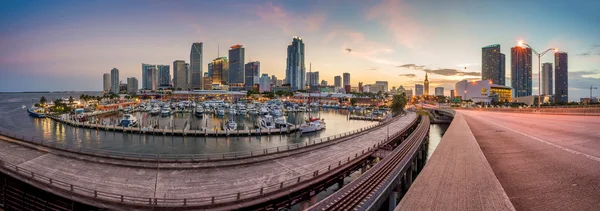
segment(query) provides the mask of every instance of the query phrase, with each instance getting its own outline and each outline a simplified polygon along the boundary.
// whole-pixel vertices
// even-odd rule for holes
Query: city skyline
[[[481,78],[481,47],[494,43],[504,46],[504,54],[520,40],[524,40],[536,48],[556,47],[569,53],[569,101],[590,95],[587,87],[600,84],[600,54],[599,27],[593,27],[598,16],[592,8],[598,8],[597,2],[583,2],[575,5],[561,2],[548,3],[545,8],[534,9],[535,2],[526,2],[518,8],[493,2],[451,3],[444,2],[433,4],[426,2],[408,3],[397,1],[384,1],[369,3],[359,1],[348,4],[337,2],[315,2],[311,4],[292,2],[259,2],[255,4],[240,2],[189,2],[179,5],[157,2],[140,5],[129,2],[105,2],[98,8],[91,2],[40,2],[35,5],[26,5],[8,1],[0,3],[10,10],[1,16],[5,29],[0,35],[7,50],[1,52],[0,69],[4,74],[0,91],[101,91],[103,86],[100,76],[114,67],[119,69],[120,80],[130,77],[142,78],[139,63],[168,64],[180,59],[190,64],[190,45],[195,42],[203,42],[203,68],[218,55],[217,45],[223,55],[227,46],[242,44],[246,49],[246,62],[261,61],[261,71],[285,79],[286,46],[294,36],[302,37],[306,50],[305,63],[312,63],[312,72],[320,71],[320,79],[329,81],[345,72],[352,74],[351,85],[355,88],[360,80],[369,84],[379,80],[388,80],[391,86],[411,87],[422,82],[427,71],[431,87],[444,87],[448,92],[458,80]],[[433,24],[440,20],[423,15],[428,11],[446,7],[442,14],[446,20]],[[537,94],[537,65],[532,65],[532,94]],[[145,11],[159,9],[166,12],[160,17],[139,16]],[[223,11],[207,10],[201,14],[193,13],[199,8],[219,8]],[[234,33],[228,26],[238,23],[240,33]],[[553,62],[552,56],[542,57],[542,63]],[[59,15],[67,11],[76,11],[68,18]],[[148,33],[156,28],[166,28],[165,32]],[[478,8],[467,16],[455,15]],[[175,28],[182,33],[165,33]],[[508,11],[512,14],[491,18]],[[227,8],[218,7],[221,3],[230,4]],[[506,74],[506,85],[510,84],[510,76]],[[489,14],[483,13],[491,8],[496,9]],[[212,27],[217,19],[220,25]],[[78,63],[66,65],[66,61]]]

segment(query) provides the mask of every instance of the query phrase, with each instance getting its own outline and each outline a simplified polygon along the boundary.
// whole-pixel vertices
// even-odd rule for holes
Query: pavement
[[[517,113],[489,112],[462,110],[456,110],[459,114],[463,115],[493,171],[516,210],[600,210],[600,118],[587,116],[545,115]]]
[[[388,127],[381,127],[357,136],[353,139],[300,154],[244,165],[196,169],[198,168],[170,170],[133,167],[97,162],[92,162],[50,153],[44,153],[34,149],[19,146],[18,144],[0,141],[0,157],[11,162],[17,163],[20,168],[26,169],[41,175],[71,183],[75,185],[117,194],[142,197],[153,197],[177,199],[202,197],[229,194],[258,189],[264,186],[278,184],[284,181],[294,179],[301,175],[310,174],[317,169],[326,168],[330,165],[334,165],[350,156],[359,153],[386,138]],[[392,122],[389,128],[390,134],[401,130],[406,127],[418,116],[414,113],[410,113]],[[20,148],[19,152],[13,148]]]

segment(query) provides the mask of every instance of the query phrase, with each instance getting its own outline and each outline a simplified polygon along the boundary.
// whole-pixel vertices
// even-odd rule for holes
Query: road
[[[467,122],[491,167],[514,206],[518,210],[600,210],[600,118],[584,116],[546,115],[456,110],[464,115]]]

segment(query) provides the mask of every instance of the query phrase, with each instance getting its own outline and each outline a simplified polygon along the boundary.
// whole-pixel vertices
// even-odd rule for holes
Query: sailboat
[[[309,120],[305,123],[301,125],[300,129],[299,129],[302,134],[307,133],[316,132],[325,129],[326,126],[325,121],[319,118],[315,118],[311,117],[311,113],[309,110]],[[311,96],[311,92],[309,90],[309,94],[308,103],[310,105]],[[313,71],[312,70],[312,65],[310,64],[309,68],[309,72]],[[319,111],[319,117],[320,115],[320,109]]]

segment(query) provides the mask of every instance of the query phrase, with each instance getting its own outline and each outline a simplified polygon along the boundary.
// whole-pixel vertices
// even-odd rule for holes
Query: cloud
[[[587,51],[576,55],[583,56],[595,56],[600,55],[600,45],[598,44],[594,44],[596,45],[592,45]]]
[[[438,75],[447,76],[479,76],[482,75],[478,72],[466,72],[454,69],[451,69],[445,68],[443,69],[424,69],[425,72]]]
[[[414,74],[400,74],[399,76],[407,77],[408,78],[413,78],[417,76]]]
[[[256,9],[256,14],[260,19],[266,23],[274,25],[279,28],[284,32],[290,35],[297,36],[293,33],[299,33],[305,31],[309,32],[313,32],[321,29],[327,18],[327,14],[322,12],[306,13],[296,13],[286,10],[284,7],[276,5],[270,2],[258,5]]]
[[[426,66],[422,65],[408,64],[403,64],[405,65],[401,65],[395,66],[401,68],[416,69],[422,69]]]
[[[387,65],[392,65],[397,64],[397,62],[386,59],[384,55],[394,52],[389,46],[378,42],[372,41],[367,39],[363,33],[340,28],[335,30],[338,31],[335,33],[336,39],[344,41],[340,49],[342,53],[349,56],[361,58],[375,63]],[[347,49],[352,49],[350,54]]]
[[[406,4],[402,4],[401,0],[384,0],[380,3],[375,5],[366,12],[366,19],[378,21],[382,25],[386,27],[388,31],[390,31],[397,42],[408,48],[416,48],[423,38],[422,28],[412,18],[408,16],[411,10]]]
[[[379,67],[371,67],[366,70],[373,71],[379,70]]]

